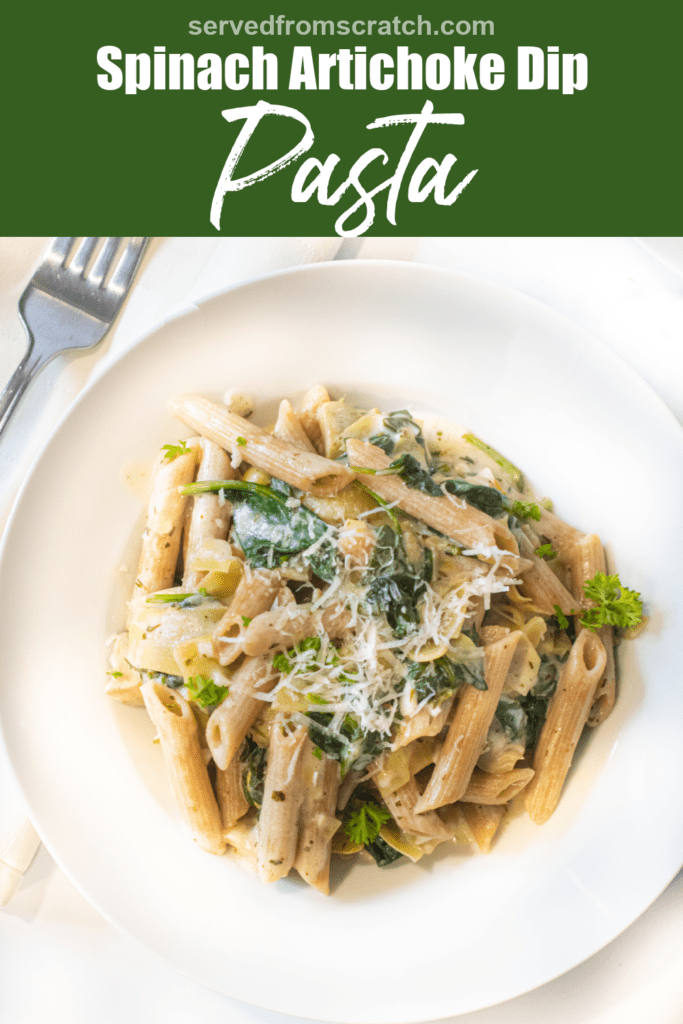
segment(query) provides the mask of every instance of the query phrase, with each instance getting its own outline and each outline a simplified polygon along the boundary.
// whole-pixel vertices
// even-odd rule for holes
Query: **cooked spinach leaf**
[[[444,482],[443,487],[449,493],[464,500],[469,504],[492,517],[499,515],[507,506],[505,496],[494,487],[478,484],[474,484],[462,479],[450,478]]]
[[[452,695],[464,684],[469,684],[480,690],[488,690],[484,673],[484,659],[479,651],[477,656],[457,659],[451,656],[443,656],[431,662],[412,663],[406,675],[407,682],[415,689],[418,701],[428,698],[437,697],[444,699]]]
[[[541,653],[541,662],[536,681],[531,689],[533,696],[550,698],[555,692],[560,673],[568,655],[567,653],[563,658],[552,654]]]
[[[433,479],[429,472],[421,466],[418,460],[412,454],[404,453],[392,462],[385,472],[391,472],[400,477],[408,487],[419,490],[431,496],[439,497],[444,495],[441,488]]]
[[[419,663],[415,662],[411,664],[406,676],[407,683],[414,689],[417,700],[438,696],[445,699],[456,691],[461,684],[462,680],[457,678],[455,667],[447,657],[442,657],[430,662]]]
[[[192,494],[223,490],[229,492],[235,533],[251,567],[276,567],[300,553],[316,575],[326,582],[331,582],[336,575],[337,563],[336,549],[331,540],[323,540],[309,557],[305,551],[322,538],[329,529],[328,525],[314,513],[302,505],[291,509],[286,502],[293,494],[292,487],[275,478],[270,487],[245,481],[208,481],[189,485],[183,489],[183,493]]]
[[[562,667],[567,655],[563,658],[552,654],[542,654],[537,679],[527,695],[514,697],[506,694],[502,695],[496,711],[497,720],[513,742],[523,741],[526,747],[535,748],[547,715],[550,699],[555,692]]]
[[[285,499],[292,497],[301,493],[281,479],[273,477],[269,485],[271,490]]]
[[[432,549],[425,547],[423,553],[423,559],[420,574],[422,579],[427,583],[431,583],[433,578],[434,566],[434,559]]]
[[[390,413],[383,420],[383,432],[369,438],[369,442],[381,448],[387,455],[391,455],[402,436],[406,433],[412,434],[419,445],[423,448],[427,462],[429,462],[429,455],[420,426],[412,417],[407,410],[399,410]]]
[[[309,737],[312,743],[332,758],[340,762],[343,777],[351,770],[363,770],[385,748],[385,740],[380,733],[364,730],[350,714],[346,714],[338,733],[329,728],[334,716],[330,712],[310,711],[305,714],[309,719]]]
[[[181,676],[173,675],[156,671],[147,671],[146,674],[149,679],[158,680],[161,684],[173,689],[177,689],[185,685],[184,678]]]
[[[392,455],[396,442],[390,434],[377,434],[379,435],[374,435],[369,438],[369,443],[381,448],[387,455]]]
[[[380,835],[376,839],[365,847],[373,857],[379,867],[388,866],[404,856],[403,854],[391,847]]]
[[[407,558],[401,536],[384,524],[378,531],[376,544],[369,568],[373,577],[366,594],[366,600],[375,613],[384,613],[395,636],[399,638],[406,636],[419,621],[418,601],[426,589],[425,580],[413,570]]]
[[[267,748],[258,746],[251,740],[247,739],[248,748],[245,756],[241,762],[242,770],[242,786],[245,797],[250,805],[260,810],[263,800],[264,785],[267,763]]]
[[[527,718],[526,735],[526,747],[533,749],[536,747],[547,713],[549,703],[549,699],[545,697],[535,696],[532,690],[525,696],[519,698],[519,703],[523,710]]]
[[[503,694],[500,698],[495,714],[496,719],[505,732],[511,742],[527,745],[528,717],[520,702],[509,695]]]

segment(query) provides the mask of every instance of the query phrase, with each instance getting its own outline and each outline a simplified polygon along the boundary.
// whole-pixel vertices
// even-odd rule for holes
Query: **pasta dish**
[[[233,850],[253,862],[263,881],[274,882],[294,870],[310,885],[328,894],[331,856],[370,855],[381,867],[405,857],[415,862],[443,843],[473,843],[486,852],[510,807],[524,807],[536,824],[548,819],[557,806],[580,736],[607,718],[616,698],[615,641],[643,619],[640,597],[607,572],[602,542],[557,518],[548,499],[537,499],[514,464],[480,439],[434,417],[420,421],[409,412],[355,408],[318,385],[307,392],[296,411],[285,398],[271,431],[255,425],[247,398],[229,394],[223,404],[193,394],[172,400],[171,411],[194,435],[164,446],[154,469],[142,549],[125,631],[114,640],[106,692],[126,704],[145,707],[153,723],[173,794],[193,842],[214,855]]]

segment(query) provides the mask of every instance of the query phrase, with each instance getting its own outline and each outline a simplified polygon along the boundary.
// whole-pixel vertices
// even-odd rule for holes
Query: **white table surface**
[[[386,258],[431,263],[463,271],[524,292],[560,311],[617,352],[645,378],[683,423],[683,269],[670,254],[683,252],[680,242],[661,246],[647,238],[647,247],[633,239],[543,239],[443,238],[340,240],[308,239],[158,239],[153,242],[134,291],[114,329],[94,353],[55,359],[28,393],[0,446],[0,529],[5,523],[14,495],[44,439],[87,381],[141,334],[181,308],[238,281],[272,269],[327,258]],[[84,899],[42,846],[12,902],[0,914],[0,1021],[7,1024],[80,1024],[157,1023],[285,1024],[289,1019],[232,1001],[174,973],[106,922]],[[458,1024],[657,1024],[683,1024],[683,871],[648,910],[618,938],[583,964],[540,989],[499,1006],[457,1017]],[[4,386],[26,346],[16,313],[17,300],[45,246],[47,239],[0,239],[0,386]],[[11,776],[0,748],[0,814],[16,797]]]

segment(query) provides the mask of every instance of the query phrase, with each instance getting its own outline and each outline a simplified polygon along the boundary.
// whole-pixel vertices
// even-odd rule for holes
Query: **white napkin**
[[[104,371],[115,357],[154,327],[213,294],[244,281],[285,268],[334,259],[341,245],[341,238],[246,238],[156,238],[151,241],[131,293],[116,323],[103,342],[89,353],[58,356],[32,383],[0,443],[0,530],[4,525],[17,492],[48,435],[90,378]],[[26,349],[26,337],[17,312],[18,301],[51,239],[45,238],[1,238],[0,243],[0,387],[4,387]],[[5,906],[14,895],[41,841],[26,814],[23,802],[7,765],[0,757],[0,906]]]

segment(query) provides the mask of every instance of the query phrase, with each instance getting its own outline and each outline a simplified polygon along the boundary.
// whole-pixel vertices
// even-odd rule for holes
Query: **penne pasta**
[[[220,813],[201,750],[195,718],[187,701],[171,689],[155,681],[149,680],[142,685],[141,691],[149,715],[157,729],[169,780],[176,803],[181,812],[185,826],[191,837],[200,847],[210,853],[221,854],[225,849]]]
[[[265,706],[258,695],[267,693],[277,684],[278,674],[273,670],[271,657],[246,659],[235,672],[230,681],[229,693],[221,703],[212,713],[208,721],[206,732],[207,742],[215,762],[219,769],[225,770],[237,753],[247,733]]]
[[[320,752],[315,754],[313,744],[307,738],[302,753],[302,777],[304,792],[296,854],[293,866],[305,881],[325,895],[329,895],[329,876],[332,841],[341,824],[335,813],[337,799],[341,778],[339,762]]]
[[[257,850],[259,877],[266,882],[273,882],[288,874],[295,861],[299,835],[299,816],[304,797],[303,774],[303,748],[307,738],[306,728],[299,726],[292,729],[285,720],[279,720],[274,723],[268,750],[268,761],[264,784],[263,803],[260,814]]]
[[[577,604],[575,597],[565,588],[548,563],[535,554],[533,546],[524,534],[520,533],[519,549],[522,556],[531,563],[522,576],[522,582],[516,587],[523,596],[530,599],[535,610],[546,616],[553,615],[556,604],[565,615],[570,614]]]
[[[570,550],[570,569],[573,591],[578,603],[591,605],[585,599],[583,588],[585,583],[599,572],[607,573],[604,549],[597,534],[583,535]],[[590,727],[595,727],[607,718],[613,709],[616,698],[616,671],[614,655],[614,644],[613,627],[608,625],[600,628],[597,632],[604,646],[606,658],[605,670],[598,684],[590,713],[586,724]],[[577,616],[576,629],[581,628]]]
[[[511,532],[503,522],[492,518],[476,508],[449,496],[433,497],[409,486],[397,475],[380,476],[376,475],[369,477],[358,475],[362,483],[368,481],[373,490],[386,501],[396,504],[402,509],[441,533],[468,548],[496,548],[512,553],[500,561],[512,571],[516,571],[518,564],[518,545]],[[392,460],[377,446],[350,438],[346,443],[350,464],[365,469],[386,470]]]
[[[321,385],[316,385],[307,391],[297,411],[296,416],[309,439],[318,453],[322,453],[324,449],[321,430],[318,419],[318,411],[321,406],[330,400],[327,390]]]
[[[135,585],[137,595],[153,593],[172,586],[180,548],[187,497],[180,493],[180,488],[193,481],[196,463],[196,452],[192,447],[187,453],[178,455],[170,461],[163,456],[157,463],[153,472],[146,524]]]
[[[253,656],[262,655],[272,649],[293,646],[305,637],[315,634],[321,629],[333,640],[344,634],[351,617],[350,613],[340,604],[333,604],[322,612],[316,612],[305,606],[290,605],[261,613],[253,619],[245,630],[242,649],[247,655]]]
[[[294,486],[318,495],[334,494],[353,480],[353,473],[342,464],[324,458],[316,453],[306,452],[272,435],[249,421],[229,412],[225,407],[198,396],[188,395],[170,402],[170,411],[178,418],[232,453],[234,460],[243,460]]]
[[[452,695],[437,705],[427,704],[417,712],[399,725],[394,742],[396,748],[402,747],[421,737],[437,736],[446,725],[454,700]]]
[[[421,795],[415,777],[411,779],[396,791],[390,793],[382,789],[379,789],[385,804],[399,828],[405,833],[423,835],[434,839],[445,840],[450,838],[450,833],[438,816],[434,811],[419,812],[415,809]]]
[[[196,589],[206,574],[206,570],[197,570],[193,568],[193,563],[208,540],[226,538],[230,522],[231,508],[227,501],[221,502],[217,494],[205,493],[194,496],[187,535],[187,545],[184,552],[184,564],[183,587],[187,589]],[[201,459],[197,473],[196,481],[205,481],[219,479],[233,479],[236,475],[230,464],[230,459],[223,449],[206,438],[202,438],[199,443],[201,452]]]
[[[469,684],[464,687],[459,697],[453,720],[426,790],[416,805],[416,810],[421,813],[460,800],[466,790],[476,763],[480,755],[504,685],[508,669],[518,642],[522,635],[518,630],[485,647],[485,675],[487,690],[482,691]]]
[[[300,421],[295,415],[290,402],[285,399],[280,404],[277,420],[272,434],[277,437],[302,451],[315,452],[316,450]]]
[[[499,828],[506,811],[506,807],[502,805],[495,805],[471,803],[461,803],[459,805],[466,823],[481,853],[488,853],[495,835]]]
[[[460,798],[461,802],[488,805],[506,804],[526,787],[534,775],[534,770],[530,768],[520,768],[498,773],[488,773],[475,768],[468,784],[466,791]]]
[[[242,786],[242,771],[238,756],[234,756],[231,760],[226,769],[216,768],[216,794],[221,814],[223,828],[226,833],[248,812],[250,806],[244,794]]]
[[[534,757],[535,776],[525,791],[525,807],[533,821],[540,824],[547,820],[556,808],[578,741],[589,716],[597,687],[605,669],[606,657],[604,646],[596,634],[584,629],[576,639],[562,673],[557,690],[551,702]]]
[[[244,639],[251,620],[270,608],[276,596],[282,590],[282,582],[276,572],[268,569],[256,569],[241,580],[227,610],[215,628],[212,635],[214,652],[221,665],[232,664],[244,651]]]

